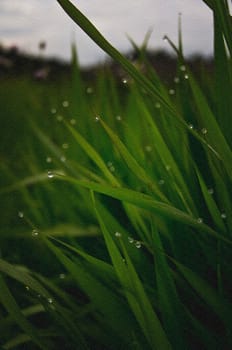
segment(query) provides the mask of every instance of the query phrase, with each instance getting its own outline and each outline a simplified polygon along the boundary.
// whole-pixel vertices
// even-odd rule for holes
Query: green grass
[[[214,77],[205,76],[200,84],[189,68],[183,58],[181,38],[177,47],[168,39],[178,56],[177,72],[173,72],[173,87],[167,87],[147,61],[145,53],[146,41],[140,50],[133,42],[140,55],[138,61],[146,66],[145,72],[136,67],[107,42],[87,18],[67,0],[58,0],[60,4],[72,19],[106,52],[124,68],[124,76],[120,82],[107,68],[100,71],[96,80],[90,87],[83,81],[78,67],[76,51],[73,46],[73,69],[71,81],[58,84],[46,83],[39,84],[26,79],[19,81],[4,81],[0,87],[0,103],[5,109],[1,116],[1,184],[2,212],[0,234],[1,249],[0,272],[0,344],[3,349],[131,349],[230,349],[232,345],[231,254],[232,205],[231,201],[232,155],[232,127],[230,121],[232,106],[230,95],[232,87],[231,54],[232,23],[226,1],[205,1],[214,14]]]

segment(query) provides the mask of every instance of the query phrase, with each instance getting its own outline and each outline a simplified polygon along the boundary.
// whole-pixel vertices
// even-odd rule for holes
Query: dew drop
[[[199,223],[199,224],[203,223],[203,219],[199,217],[198,219],[197,217],[197,223]]]
[[[166,165],[165,167],[167,171],[170,171],[171,170],[171,166],[170,165]]]
[[[152,147],[149,145],[145,146],[146,153],[147,152],[151,152],[152,151]]]
[[[129,243],[132,243],[130,244],[134,243],[134,241],[133,237],[130,237],[129,235],[128,239]]]
[[[185,65],[181,65],[180,68],[180,70],[184,72],[185,70],[186,72],[186,66]]]
[[[128,82],[129,81],[125,78],[123,78],[122,81],[123,84],[127,84]]]
[[[73,117],[71,120],[70,118],[70,123],[71,125],[75,125],[76,123],[76,121]]]
[[[194,129],[194,128],[193,124],[190,124],[188,125],[189,129]]]
[[[123,118],[119,115],[117,115],[116,118],[117,121],[121,121],[122,119]]]
[[[39,231],[37,229],[33,229],[32,231],[32,235],[33,237],[37,237],[39,235]]]
[[[52,158],[48,156],[46,159],[47,164],[48,163],[51,163],[52,162]]]
[[[24,218],[24,213],[21,211],[18,212],[18,217],[20,218]]]
[[[60,159],[61,162],[66,162],[66,157],[64,156],[63,155]]]
[[[164,185],[165,181],[162,179],[161,178],[158,182],[159,185]]]
[[[108,161],[107,164],[108,167],[110,167],[114,164],[110,161]]]
[[[115,237],[120,238],[121,237],[121,233],[119,232],[115,232]]]
[[[53,178],[54,177],[54,173],[53,172],[49,170],[47,173],[48,178]]]
[[[206,128],[202,128],[201,131],[201,132],[203,135],[207,134],[208,130]]]
[[[168,39],[166,35],[163,37],[163,41],[166,42],[168,41]]]
[[[180,81],[179,77],[175,77],[174,79],[174,83],[178,84]]]
[[[100,116],[96,116],[95,118],[95,122],[99,122],[100,120]]]
[[[30,290],[29,286],[25,286],[25,288],[28,292]]]
[[[51,109],[51,114],[54,114],[58,111],[54,108]]]
[[[161,106],[160,103],[156,102],[158,103],[155,103],[155,106],[158,110]]]
[[[92,94],[93,92],[93,88],[91,87],[87,87],[86,92],[88,94]]]
[[[62,102],[63,107],[65,108],[69,107],[69,102],[66,100]]]
[[[139,249],[139,247],[140,249],[142,245],[140,241],[136,241],[135,243],[135,247]]]
[[[53,299],[52,298],[48,298],[47,300],[49,304],[52,304],[53,303]]]
[[[109,167],[109,170],[112,172],[116,171],[115,170],[115,168],[116,167],[113,166]]]
[[[223,212],[221,213],[221,217],[224,221],[227,217],[227,216],[225,212]]]
[[[62,146],[63,149],[68,149],[69,148],[69,144],[67,143],[63,143]]]
[[[208,193],[212,195],[213,193],[214,195],[214,189],[213,188],[209,188],[208,191]]]
[[[170,95],[174,95],[175,94],[175,90],[174,89],[170,89],[169,92]]]
[[[60,279],[65,279],[66,275],[64,273],[60,273],[59,276]]]
[[[184,77],[187,81],[189,79],[189,75],[187,74],[185,74]]]
[[[63,116],[62,115],[58,115],[56,119],[57,119],[57,121],[61,122],[63,120]]]

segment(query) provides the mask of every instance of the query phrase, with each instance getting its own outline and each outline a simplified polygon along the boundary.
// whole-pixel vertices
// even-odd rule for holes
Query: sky
[[[213,46],[212,13],[201,0],[83,0],[73,0],[74,4],[82,11],[114,46],[122,52],[129,52],[131,45],[127,36],[129,36],[140,46],[148,30],[152,29],[152,34],[149,43],[149,49],[169,49],[168,43],[163,40],[164,35],[168,35],[172,41],[177,42],[178,24],[178,14],[181,13],[184,51],[186,55],[198,53],[206,55],[212,54]],[[39,54],[38,43],[44,40],[47,44],[44,54],[51,57],[57,57],[64,60],[70,60],[71,42],[75,42],[78,50],[79,60],[82,66],[92,65],[104,59],[105,55],[77,26],[64,12],[56,0],[0,0],[0,43],[6,46],[16,45],[22,50],[34,54]]]

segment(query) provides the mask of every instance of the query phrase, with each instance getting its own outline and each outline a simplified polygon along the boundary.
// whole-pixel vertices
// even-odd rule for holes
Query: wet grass
[[[74,47],[72,79],[69,84],[38,84],[27,80],[6,82],[0,86],[0,103],[5,109],[1,116],[2,127],[1,136],[2,151],[1,174],[2,222],[0,232],[1,248],[0,271],[0,309],[1,345],[3,349],[56,349],[59,345],[64,349],[231,349],[231,240],[231,179],[232,175],[231,128],[231,41],[232,28],[226,1],[204,1],[214,10],[215,36],[215,74],[211,78],[205,72],[205,82],[200,84],[184,60],[181,45],[176,49],[178,63],[171,88],[162,82],[144,54],[144,47],[140,50],[136,67],[115,50],[69,1],[59,0],[60,4],[94,41],[119,62],[125,71],[120,82],[107,70],[102,70],[91,86],[85,84],[81,77]]]

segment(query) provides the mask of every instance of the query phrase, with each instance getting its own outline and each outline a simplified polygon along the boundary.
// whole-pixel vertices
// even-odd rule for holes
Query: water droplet
[[[166,35],[163,37],[163,41],[166,42],[168,41],[168,39]]]
[[[28,292],[30,290],[29,286],[25,286],[25,288]]]
[[[60,273],[59,276],[60,279],[65,279],[66,275],[64,273]]]
[[[197,217],[197,223],[199,223],[199,224],[203,223],[203,219],[199,217],[198,219]]]
[[[107,164],[108,167],[110,167],[114,164],[110,161],[108,161]]]
[[[52,162],[52,158],[48,156],[46,159],[47,164],[48,163],[51,163]]]
[[[209,188],[208,191],[208,193],[212,195],[213,193],[214,195],[214,189],[213,188]]]
[[[224,221],[227,217],[227,216],[225,212],[223,212],[221,213],[221,217]]]
[[[33,237],[37,237],[39,235],[39,231],[37,229],[33,229],[32,231],[32,235]]]
[[[96,116],[95,118],[95,122],[99,122],[100,120],[100,116]]]
[[[92,94],[93,92],[93,88],[91,87],[87,87],[86,92],[88,94]]]
[[[155,103],[155,106],[158,110],[161,106],[160,103],[156,102],[158,103]]]
[[[185,70],[186,72],[186,66],[185,65],[181,65],[180,68],[180,70],[184,72]]]
[[[171,166],[170,165],[166,165],[165,167],[167,171],[170,171],[171,170]]]
[[[184,77],[187,81],[189,79],[189,75],[187,74],[185,74]]]
[[[135,243],[135,247],[139,249],[139,247],[140,249],[142,245],[140,241],[136,241]]]
[[[62,102],[63,107],[65,108],[69,107],[69,102],[66,100]]]
[[[207,135],[208,130],[206,128],[202,128],[201,131],[201,133],[205,135],[206,133]]]
[[[174,81],[177,85],[180,81],[179,77],[175,77],[174,80]]]
[[[71,125],[75,125],[76,123],[76,121],[73,117],[71,120],[70,118],[70,123]]]
[[[24,218],[24,213],[21,211],[18,212],[18,217],[20,218]]]
[[[122,81],[123,84],[127,84],[128,82],[129,81],[125,78],[123,78]]]
[[[54,108],[51,109],[51,114],[54,114],[58,111]]]
[[[62,115],[58,115],[56,119],[57,119],[57,121],[61,122],[63,120],[63,116]]]
[[[119,115],[117,115],[116,118],[117,121],[121,121],[122,119],[123,118]]]
[[[120,238],[121,237],[121,233],[119,232],[115,232],[115,237]]]
[[[134,241],[133,237],[128,237],[129,244],[130,242],[131,244],[135,242]]]
[[[53,299],[52,298],[48,298],[47,300],[49,304],[52,304],[53,303]]]
[[[147,152],[151,152],[152,151],[152,147],[149,145],[145,146],[146,153]]]
[[[170,95],[174,95],[175,94],[175,90],[174,89],[170,89],[169,92]]]
[[[61,156],[60,161],[62,162],[66,162],[66,157],[65,156]]]
[[[63,143],[62,146],[63,149],[68,149],[69,148],[69,144],[67,143]]]
[[[113,166],[109,167],[109,170],[112,172],[116,171],[115,170],[115,168],[116,167]]]
[[[54,177],[54,173],[53,172],[49,170],[47,173],[48,178],[53,178]]]
[[[164,185],[165,181],[162,179],[161,178],[158,182],[159,185]]]
[[[190,124],[188,125],[189,129],[194,129],[194,128],[193,124]]]

